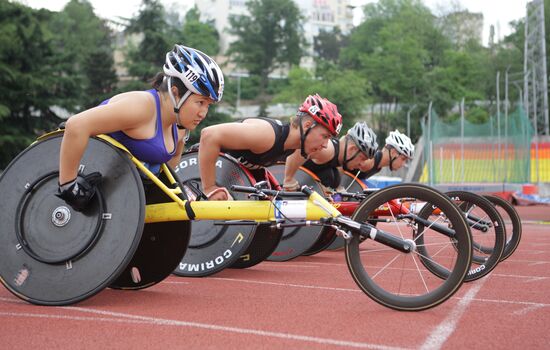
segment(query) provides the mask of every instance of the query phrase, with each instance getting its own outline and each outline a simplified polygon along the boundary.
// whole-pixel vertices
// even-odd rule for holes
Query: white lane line
[[[6,317],[39,318],[53,319],[70,320],[80,321],[107,322],[123,323],[125,324],[129,323],[144,324],[150,324],[150,322],[141,320],[133,320],[126,318],[115,318],[95,317],[73,316],[64,315],[44,314],[37,313],[11,312],[0,312],[0,317],[4,316]]]
[[[318,262],[308,261],[307,264],[309,264],[317,266],[317,267],[322,266],[347,266],[347,264],[345,263],[334,263]],[[265,261],[261,263],[270,263],[270,265],[274,265],[281,264],[278,262],[269,262]],[[285,264],[286,266],[286,263]]]
[[[509,274],[503,274],[493,273],[495,274],[491,274],[491,276],[496,277],[518,278],[527,280],[526,282],[540,281],[543,280],[549,279],[550,277],[540,276],[517,275]]]
[[[275,282],[261,281],[257,281],[242,279],[227,278],[215,277],[211,277],[208,279],[215,280],[227,281],[236,282],[240,282],[254,284],[272,285],[276,286],[301,288],[312,289],[327,290],[334,291],[357,292],[363,292],[358,289],[342,288],[330,287],[326,287],[310,285],[305,285],[285,283]],[[172,282],[161,282],[164,283],[178,284],[180,282],[174,281]]]
[[[18,313],[0,312],[0,316],[36,318],[61,319],[80,321],[130,323],[135,323],[188,328],[198,328],[210,330],[258,336],[263,337],[286,339],[328,345],[332,345],[344,347],[361,348],[384,350],[402,350],[406,348],[393,347],[375,344],[348,341],[300,335],[243,328],[223,326],[212,324],[201,323],[167,319],[143,316],[78,307],[60,307],[60,309],[71,310],[105,316],[117,317],[119,318],[91,317],[86,317],[59,315],[55,315],[32,313]]]
[[[543,305],[532,305],[513,312],[514,315],[525,315],[531,312],[541,308],[545,306]]]
[[[297,265],[299,264],[283,264],[279,263],[265,264],[267,262],[262,262],[262,265],[255,265],[259,267],[270,265],[270,267],[275,266],[277,266],[277,268],[283,268],[287,267],[300,268],[304,267],[309,268],[319,268],[319,266],[313,265],[309,263],[308,264],[310,265],[305,264],[301,265],[303,264]]]
[[[504,261],[504,263],[533,263],[542,264],[546,264],[550,263],[550,261],[536,260],[518,259],[513,259],[509,258]]]
[[[474,301],[475,296],[489,277],[487,276],[476,283],[457,304],[450,313],[429,335],[425,341],[419,348],[423,350],[441,349],[443,345],[454,332],[462,316],[471,303]]]
[[[506,304],[522,305],[528,307],[550,307],[550,304],[544,303],[531,302],[523,301],[516,301],[497,299],[473,298],[475,299],[472,300],[479,302],[489,303]]]
[[[545,254],[548,252],[544,250],[530,250],[526,252],[523,252],[523,254],[532,255],[538,255]]]

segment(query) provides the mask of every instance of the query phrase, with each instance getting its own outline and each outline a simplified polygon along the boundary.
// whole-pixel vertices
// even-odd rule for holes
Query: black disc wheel
[[[85,175],[96,171],[102,173],[102,180],[89,206],[83,211],[76,211],[56,195],[58,184],[59,150],[63,134],[58,132],[33,144],[14,159],[0,176],[0,192],[2,196],[2,209],[0,213],[0,280],[15,295],[32,303],[43,305],[69,305],[91,297],[112,283],[122,272],[131,260],[139,244],[144,224],[145,202],[143,187],[138,172],[126,153],[99,139],[91,138],[81,161],[80,172]]]
[[[200,220],[191,222],[191,234],[190,241],[185,254],[173,272],[177,276],[200,277],[211,275],[231,266],[245,254],[246,250],[253,240],[257,226],[251,225],[223,225],[223,223],[212,220]],[[202,200],[199,195],[202,189],[200,178],[198,151],[192,151],[182,155],[180,162],[175,170],[182,184],[183,189],[190,199]],[[229,189],[231,185],[250,186],[254,184],[254,179],[247,174],[234,159],[225,155],[220,155],[216,163],[216,184]],[[232,197],[236,200],[248,199],[248,195],[238,192],[231,192]]]
[[[300,227],[290,227],[284,229],[279,243],[274,251],[267,259],[270,261],[288,261],[302,255],[316,245],[319,240],[323,240],[323,228],[319,226],[304,226]],[[315,191],[324,196],[323,190],[319,182],[307,171],[300,167],[296,173],[295,177],[300,184],[310,186]],[[285,164],[276,164],[267,168],[279,182],[283,184]]]
[[[109,287],[114,289],[137,290],[150,287],[160,282],[170,275],[178,265],[187,250],[191,233],[191,221],[169,221],[167,222],[145,223],[140,243],[132,259],[123,272]],[[149,179],[142,179],[145,193],[146,204],[166,203],[173,201],[163,190]],[[167,176],[163,170],[158,177],[169,189],[175,189],[181,185],[177,175],[173,170],[169,169],[171,177]],[[182,190],[180,197],[185,200],[185,194]],[[175,184],[168,180],[173,178]]]

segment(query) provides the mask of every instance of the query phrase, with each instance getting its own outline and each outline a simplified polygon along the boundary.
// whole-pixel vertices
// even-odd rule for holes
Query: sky
[[[432,11],[435,15],[447,12],[445,9],[452,8],[452,4],[458,3],[461,7],[473,12],[481,12],[484,16],[483,44],[487,44],[489,35],[489,28],[491,24],[495,26],[496,39],[501,38],[510,33],[511,29],[508,24],[510,21],[519,19],[525,17],[527,0],[422,0]],[[142,0],[90,0],[98,16],[106,18],[115,18],[119,16],[126,17],[130,17],[138,12]],[[69,0],[15,0],[35,8],[45,7],[54,11],[60,11]],[[169,9],[176,3],[179,8],[188,8],[194,4],[194,0],[161,0],[165,7]],[[357,7],[354,13],[354,23],[359,23],[361,18],[362,12],[360,9],[360,5],[368,3],[377,2],[377,0],[350,0],[351,4]]]

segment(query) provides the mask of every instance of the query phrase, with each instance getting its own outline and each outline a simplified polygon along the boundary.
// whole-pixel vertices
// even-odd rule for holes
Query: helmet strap
[[[343,159],[343,163],[342,165],[344,170],[350,172],[353,170],[348,168],[347,164],[358,156],[361,151],[359,150],[351,157],[348,160],[347,155],[348,138],[346,135],[345,139],[344,150]]]
[[[176,115],[176,124],[177,128],[181,130],[186,128],[182,125],[180,118],[179,112],[181,108],[181,107],[186,100],[191,94],[190,90],[186,91],[184,95],[180,98],[180,99],[177,104],[175,98],[175,97],[172,92],[171,88],[172,86],[171,81],[172,83],[172,77],[168,77],[167,81],[168,89],[169,96],[172,102],[174,107],[174,111]]]
[[[393,166],[393,164],[394,160],[398,158],[398,156],[396,157],[392,157],[391,154],[391,149],[388,148],[387,151],[388,149],[388,155],[390,160],[389,165],[390,171],[394,171]]]
[[[300,148],[301,156],[306,159],[308,158],[308,154],[305,151],[305,140],[310,131],[318,124],[315,122],[304,132],[302,124],[302,118],[300,115],[299,119],[299,123],[300,137],[301,144]]]

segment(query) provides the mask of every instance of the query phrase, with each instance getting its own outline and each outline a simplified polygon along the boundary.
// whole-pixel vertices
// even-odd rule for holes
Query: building
[[[305,38],[310,45],[309,52],[310,57],[303,60],[302,66],[311,68],[313,65],[313,39],[321,30],[332,31],[335,27],[339,27],[342,33],[349,33],[353,26],[353,9],[350,5],[350,0],[294,0],[300,9],[306,20],[303,25]],[[220,36],[220,46],[222,54],[226,52],[231,42],[236,39],[227,32],[230,15],[247,15],[248,11],[246,6],[247,0],[197,0],[196,4],[204,20],[213,21]]]
[[[465,10],[463,11],[459,11],[453,12],[439,18],[440,25],[444,34],[459,48],[463,48],[467,42],[472,40],[482,45],[482,37],[484,17],[482,13],[473,13]]]

